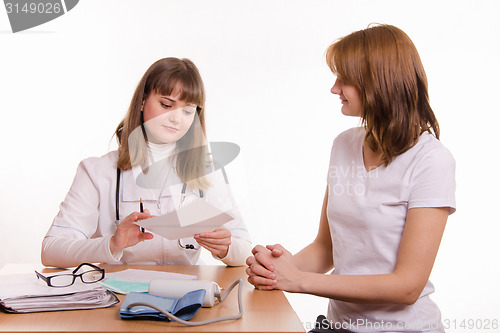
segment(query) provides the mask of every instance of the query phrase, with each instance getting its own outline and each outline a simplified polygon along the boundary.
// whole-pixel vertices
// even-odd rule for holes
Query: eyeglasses
[[[100,281],[104,279],[105,275],[104,269],[89,263],[82,263],[70,274],[62,274],[50,276],[45,276],[40,273],[35,271],[37,278],[41,279],[46,282],[49,287],[66,287],[72,285],[75,281],[78,276],[83,283],[94,283]]]

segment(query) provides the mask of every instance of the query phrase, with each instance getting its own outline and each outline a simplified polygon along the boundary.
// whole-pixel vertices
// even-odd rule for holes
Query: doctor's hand
[[[300,277],[302,272],[298,269],[294,263],[292,254],[279,244],[264,247],[260,245],[256,246],[252,251],[253,255],[247,259],[247,265],[249,266],[246,271],[249,276],[248,281],[258,289],[265,290],[279,289],[292,292],[300,291],[298,282],[302,280]]]
[[[140,227],[134,223],[140,220],[152,217],[146,208],[143,213],[137,212],[132,213],[122,220],[115,231],[114,235],[111,237],[109,246],[112,254],[120,251],[124,249],[135,245],[142,241],[154,238],[153,234],[146,232],[145,233],[141,232]]]
[[[198,244],[206,249],[212,253],[212,254],[220,259],[222,259],[226,257],[228,253],[229,247],[231,243],[231,233],[228,229],[222,228],[218,228],[211,232],[205,232],[195,235],[194,237]]]

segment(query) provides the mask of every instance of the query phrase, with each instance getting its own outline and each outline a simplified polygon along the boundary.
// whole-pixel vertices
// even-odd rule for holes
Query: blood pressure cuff
[[[203,289],[191,291],[179,299],[162,297],[145,293],[132,292],[127,295],[120,308],[119,314],[122,319],[149,319],[171,321],[164,314],[152,308],[145,306],[136,306],[128,308],[129,305],[136,302],[152,304],[184,320],[190,320],[202,306],[206,291]]]

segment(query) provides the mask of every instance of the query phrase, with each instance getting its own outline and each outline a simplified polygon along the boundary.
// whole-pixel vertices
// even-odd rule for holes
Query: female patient
[[[293,256],[280,245],[256,246],[251,257],[247,258],[249,280],[256,288],[266,290],[275,289],[316,295],[329,298],[328,317],[319,326],[324,329],[327,323],[331,329],[355,331],[443,331],[438,307],[428,296],[435,290],[429,279],[449,213],[455,212],[455,163],[452,156],[439,140],[439,126],[429,102],[426,76],[416,48],[408,36],[398,28],[388,25],[377,25],[351,34],[333,43],[328,49],[326,56],[329,66],[337,78],[330,92],[340,97],[343,115],[362,117],[363,126],[342,132],[333,142],[327,184],[317,237],[312,243]]]
[[[214,169],[206,149],[205,132],[205,95],[203,83],[197,68],[189,59],[165,58],[154,63],[146,72],[137,86],[127,113],[116,130],[119,148],[99,158],[88,158],[80,163],[73,183],[42,244],[42,263],[47,266],[70,267],[85,262],[165,264],[193,264],[198,261],[201,246],[211,252],[214,257],[229,265],[243,265],[250,254],[251,246],[245,225],[236,209],[232,205],[232,198],[224,177]],[[195,235],[194,239],[170,240],[148,232],[142,232],[134,222],[170,211],[197,198],[201,198],[233,215],[234,219],[216,230]],[[142,198],[144,211],[140,212]]]

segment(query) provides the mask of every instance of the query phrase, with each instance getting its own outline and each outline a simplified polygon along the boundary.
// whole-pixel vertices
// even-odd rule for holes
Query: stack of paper
[[[48,287],[45,282],[37,279],[34,272],[30,274],[0,275],[0,307],[7,312],[20,313],[67,310],[90,309],[108,307],[119,302],[119,299],[112,293],[98,284],[85,284],[77,280],[72,286],[59,288]]]

